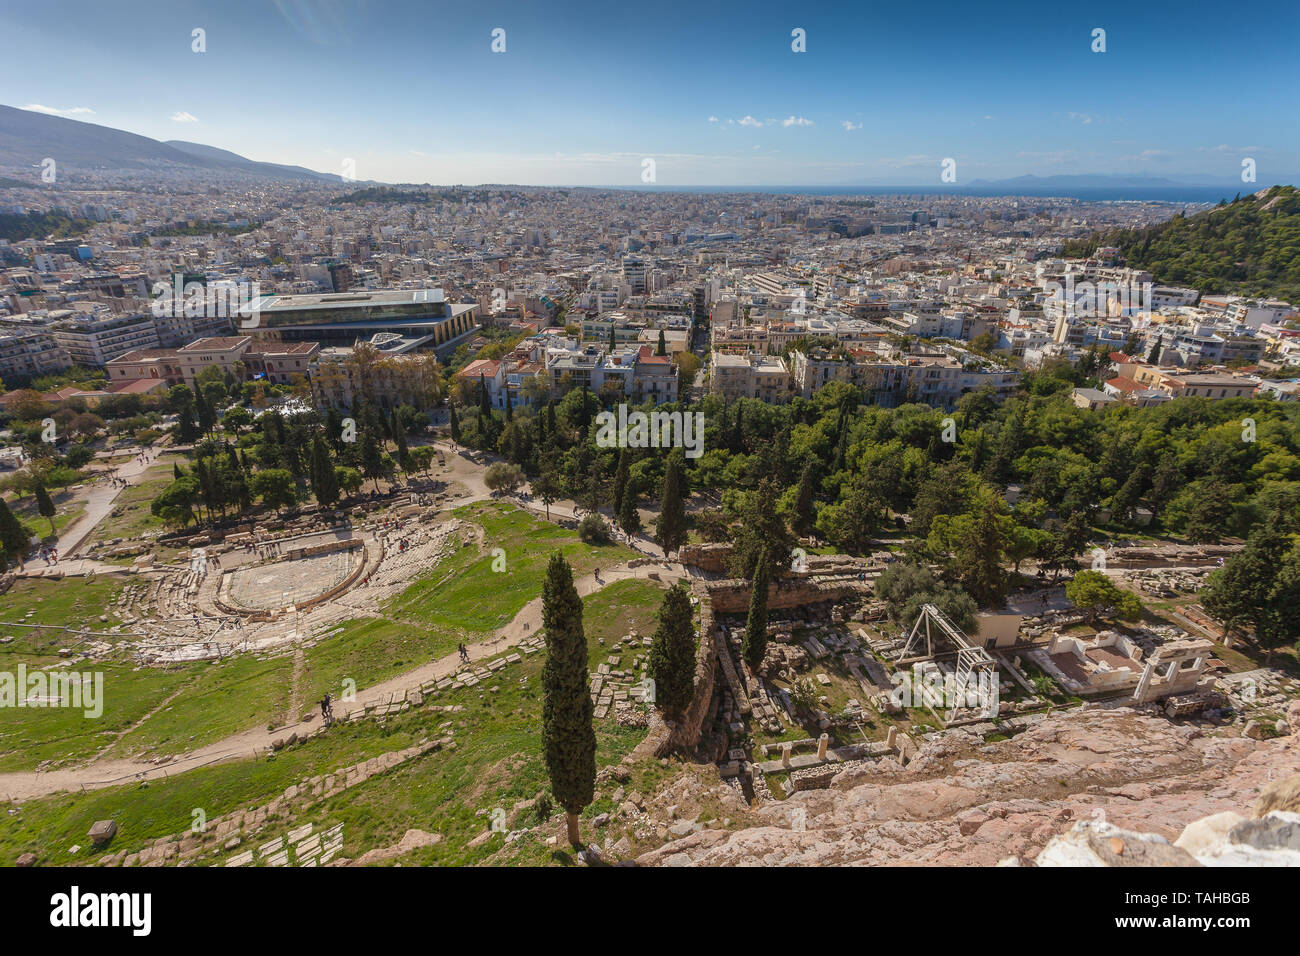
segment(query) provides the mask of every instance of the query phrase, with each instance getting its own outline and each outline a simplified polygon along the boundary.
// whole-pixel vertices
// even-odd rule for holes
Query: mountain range
[[[200,144],[176,140],[166,142],[96,124],[0,105],[0,166],[19,167],[39,167],[45,157],[52,157],[62,170],[205,170],[255,178],[309,181],[337,181],[338,177],[317,172],[303,167],[253,161],[232,152]]]

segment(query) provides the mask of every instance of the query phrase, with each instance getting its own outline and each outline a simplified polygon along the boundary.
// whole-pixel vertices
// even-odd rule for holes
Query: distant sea
[[[956,195],[980,197],[1023,196],[1031,198],[1060,197],[1092,202],[1155,201],[1183,204],[1218,203],[1221,199],[1231,201],[1236,194],[1248,195],[1265,187],[1255,184],[1242,184],[1240,189],[1230,186],[1191,185],[1063,187],[986,186],[970,187],[952,186],[940,190],[933,187],[910,186],[680,186],[650,185],[630,187],[646,191],[697,193],[757,193],[777,195],[846,196],[904,196],[920,198],[940,198]]]

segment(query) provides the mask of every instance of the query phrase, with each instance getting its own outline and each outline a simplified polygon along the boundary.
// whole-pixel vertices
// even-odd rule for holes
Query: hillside
[[[1150,270],[1158,283],[1198,287],[1203,293],[1228,293],[1275,296],[1291,302],[1300,301],[1300,193],[1295,186],[1277,186],[1189,217],[1181,214],[1164,223],[1144,228],[1114,230],[1065,244],[1063,251],[1066,256],[1089,256],[1100,246],[1118,246],[1130,266]]]
[[[0,105],[0,166],[29,168],[38,167],[44,157],[55,157],[61,170],[207,170],[261,178],[326,180],[330,177],[301,168],[252,161],[227,151],[185,142],[164,143],[147,137],[100,125]]]
[[[281,178],[291,179],[320,180],[334,180],[338,178],[316,172],[305,167],[252,161],[233,152],[201,144],[177,140],[165,141],[165,145],[195,157],[246,170],[257,175],[277,175]]]

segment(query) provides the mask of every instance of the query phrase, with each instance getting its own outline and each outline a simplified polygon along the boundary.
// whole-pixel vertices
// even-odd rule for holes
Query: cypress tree
[[[696,641],[692,610],[687,589],[680,581],[668,590],[659,612],[659,624],[653,636],[648,659],[647,674],[654,681],[655,704],[668,716],[679,720],[692,697],[694,688]]]
[[[55,514],[55,506],[50,496],[42,484],[38,482],[35,487],[34,494],[38,509],[38,513],[49,521],[51,536],[55,533],[53,518]]]
[[[568,840],[575,848],[581,846],[578,824],[579,813],[594,799],[596,741],[593,724],[593,705],[589,694],[588,651],[582,620],[582,604],[573,583],[572,570],[561,554],[557,551],[550,559],[543,588],[543,617],[547,654],[542,673],[543,694],[542,742],[552,793],[565,811]]]
[[[618,522],[623,531],[630,536],[640,531],[641,525],[639,513],[636,506],[637,495],[633,489],[629,487],[625,491],[617,517]]]
[[[614,515],[620,515],[627,487],[629,472],[628,453],[626,448],[620,450],[612,492],[613,496],[612,507]]]
[[[404,472],[409,473],[414,470],[413,462],[409,450],[404,430],[394,414],[393,420],[394,436],[398,463]]]
[[[336,472],[325,442],[320,436],[316,436],[312,442],[311,473],[312,490],[321,507],[330,508],[339,500],[339,488]]]
[[[379,490],[378,478],[383,475],[384,468],[382,448],[373,433],[367,430],[364,436],[362,444],[362,470],[364,475],[374,480],[376,494]]]
[[[0,497],[0,544],[6,559],[22,558],[26,553],[30,545],[30,537],[26,530],[13,514],[4,499]]]
[[[658,340],[656,352],[656,356],[665,356],[667,353],[665,335],[664,331],[661,329],[658,334]]]
[[[492,413],[492,408],[489,393],[486,384],[485,375],[480,373],[480,413],[485,421],[490,420]]]
[[[455,404],[451,404],[449,417],[450,423],[450,430],[453,443],[457,444],[461,444],[461,430]]]
[[[814,491],[814,475],[812,461],[807,461],[801,473],[794,503],[794,521],[796,529],[800,531],[805,531],[812,526],[814,519],[813,507]]]
[[[674,449],[668,458],[661,497],[661,510],[656,526],[655,540],[663,550],[665,558],[672,551],[676,550],[686,541],[686,526],[685,505],[682,484],[683,465],[681,460],[682,454],[680,450]]]
[[[507,385],[506,391],[505,418],[507,422],[511,422],[513,419],[513,406],[511,393]]]
[[[752,670],[756,670],[762,661],[767,643],[769,559],[765,549],[760,555],[754,574],[751,597],[742,648],[743,655]]]

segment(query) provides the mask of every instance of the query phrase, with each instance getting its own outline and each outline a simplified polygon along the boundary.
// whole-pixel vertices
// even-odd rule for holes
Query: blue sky
[[[1192,2],[857,2],[831,5],[759,2],[569,2],[562,0],[457,3],[368,0],[175,0],[166,3],[57,1],[4,7],[0,22],[7,49],[27,51],[21,67],[11,60],[0,85],[0,100],[165,139],[184,139],[229,149],[251,158],[335,172],[350,158],[360,179],[421,182],[640,185],[644,158],[654,158],[658,185],[938,184],[942,159],[955,158],[958,182],[1026,174],[1106,172],[1235,177],[1245,156],[1256,159],[1260,183],[1300,170],[1300,126],[1295,121],[1300,3],[1271,0],[1235,4]],[[193,29],[206,30],[206,53],[191,52]],[[1106,30],[1106,53],[1092,53],[1092,30]],[[791,51],[793,29],[806,30],[806,53]],[[505,29],[506,52],[491,52],[493,29]]]

